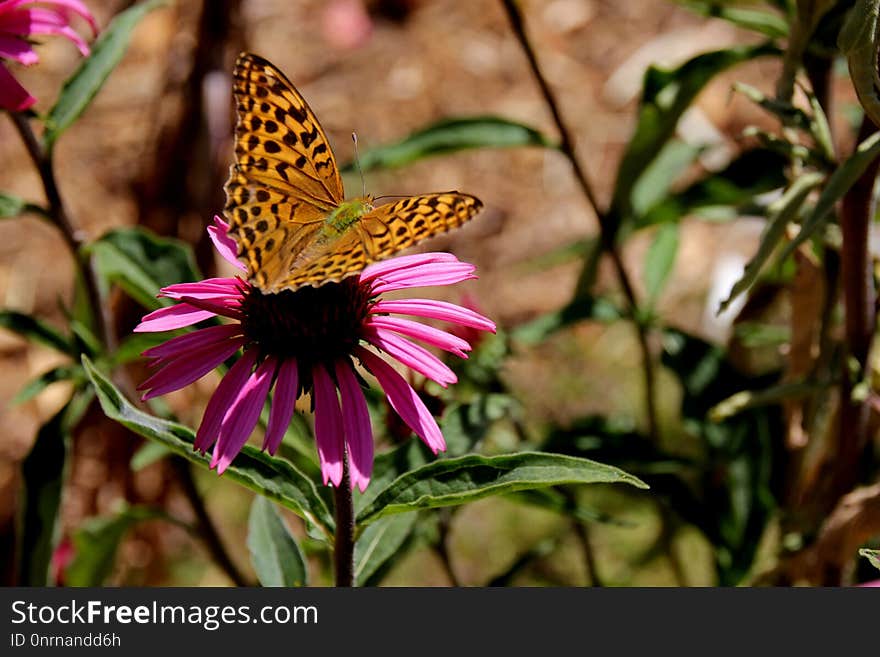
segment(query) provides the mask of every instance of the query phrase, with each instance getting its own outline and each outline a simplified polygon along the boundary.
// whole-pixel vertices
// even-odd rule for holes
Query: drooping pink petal
[[[139,324],[134,328],[132,332],[161,332],[186,327],[216,316],[216,313],[194,307],[184,303],[180,303],[173,306],[161,308],[144,316]]]
[[[24,5],[35,4],[39,1],[39,4],[52,6],[52,11],[63,14],[75,14],[86,20],[90,27],[93,35],[97,35],[98,31],[97,25],[95,20],[91,13],[81,0],[8,0],[4,2],[0,2],[0,29],[2,29],[9,17],[15,10]],[[69,15],[63,17],[69,22]]]
[[[228,236],[229,225],[221,218],[217,215],[214,216],[214,225],[208,227],[208,233],[218,253],[228,262],[241,271],[246,271],[246,266],[236,257],[237,249],[235,241]]]
[[[355,353],[368,370],[375,376],[386,395],[390,405],[401,418],[426,444],[435,454],[446,449],[445,439],[432,415],[412,387],[383,359],[362,347],[355,347]]]
[[[365,268],[358,277],[361,282],[368,282],[378,277],[434,263],[450,263],[459,262],[456,256],[447,252],[430,252],[428,253],[401,256],[373,263]]]
[[[275,362],[265,360],[248,379],[226,414],[221,425],[218,440],[212,456],[210,467],[217,468],[218,474],[222,474],[242,448],[255,428],[268,394],[275,367]]]
[[[235,336],[241,335],[241,327],[237,324],[226,324],[228,325],[215,326],[197,330],[168,340],[163,343],[142,352],[142,356],[153,359],[171,356],[175,357],[186,353],[192,349],[210,345],[215,345]]]
[[[216,440],[218,431],[227,412],[237,398],[242,388],[248,379],[255,364],[258,352],[254,349],[248,349],[238,361],[234,364],[223,378],[209,401],[207,405],[194,442],[194,448],[204,453]]]
[[[52,11],[33,8],[21,13],[28,13],[24,31],[17,33],[32,35],[39,35],[43,34],[63,36],[73,42],[83,56],[87,56],[91,53],[88,44],[66,21],[63,17]]]
[[[322,365],[316,365],[313,369],[313,384],[315,399],[315,434],[323,480],[325,486],[329,480],[336,488],[340,485],[343,474],[344,429],[336,389],[330,377]]]
[[[269,420],[262,448],[274,456],[279,447],[293,415],[298,394],[299,379],[297,362],[292,359],[285,359],[278,367],[274,395],[271,405]]]
[[[179,389],[194,382],[214,369],[235,353],[245,344],[245,339],[242,335],[216,344],[210,344],[197,348],[191,349],[187,354],[176,357],[167,356],[153,364],[161,368],[139,386],[138,390],[149,390],[141,397],[144,401]]]
[[[30,95],[17,81],[2,63],[0,63],[0,108],[12,111],[22,111],[28,109],[36,102],[36,98]]]
[[[491,320],[472,310],[449,302],[427,299],[417,299],[412,298],[397,300],[380,300],[372,306],[370,312],[375,314],[382,313],[396,313],[441,320],[485,331],[496,333],[496,326]]]
[[[36,64],[39,60],[37,53],[34,51],[30,43],[20,38],[5,36],[0,30],[0,58],[4,58],[14,60],[24,65],[31,65]]]
[[[241,293],[238,279],[232,278],[212,278],[194,282],[174,284],[162,288],[158,296],[180,300],[187,296],[194,298],[221,301],[241,301]]]
[[[472,272],[476,269],[472,264],[456,262],[458,263],[435,263],[388,274],[377,278],[373,281],[371,288],[374,295],[392,291],[420,287],[449,285],[477,278]]]
[[[410,320],[395,317],[377,316],[371,316],[364,325],[379,329],[386,329],[426,342],[431,345],[454,354],[462,358],[467,358],[467,352],[472,350],[469,343],[440,329]]]
[[[352,490],[356,485],[363,493],[369,482],[373,467],[374,451],[373,438],[369,414],[364,395],[347,361],[337,361],[335,368],[341,397],[342,415],[345,441],[350,459],[350,473]]]
[[[444,387],[451,383],[457,382],[457,377],[452,370],[435,356],[422,347],[407,340],[387,330],[365,326],[362,331],[362,338],[384,351],[408,367],[435,381]]]

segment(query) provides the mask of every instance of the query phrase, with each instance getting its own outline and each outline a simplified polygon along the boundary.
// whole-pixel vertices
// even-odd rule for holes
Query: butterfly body
[[[224,212],[230,224],[229,234],[237,244],[239,257],[247,264],[249,282],[265,293],[276,293],[305,285],[318,286],[360,273],[367,264],[387,257],[422,240],[454,228],[471,219],[483,205],[477,198],[454,191],[409,197],[376,207],[371,196],[345,200],[341,177],[325,134],[307,103],[284,74],[266,60],[250,53],[242,53],[235,64],[233,89],[236,105],[235,160],[225,187],[227,200]]]

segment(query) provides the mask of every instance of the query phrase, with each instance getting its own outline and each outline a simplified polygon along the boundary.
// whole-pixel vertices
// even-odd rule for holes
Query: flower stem
[[[559,149],[570,162],[582,192],[596,215],[599,225],[601,249],[610,256],[637,331],[637,337],[642,357],[645,401],[649,435],[655,439],[660,435],[657,416],[653,361],[648,340],[648,329],[638,310],[638,303],[633,286],[616,243],[621,220],[615,214],[601,209],[589,179],[576,156],[572,134],[564,120],[557,101],[539,66],[534,49],[526,33],[523,18],[516,0],[503,0],[503,5],[514,33],[524,52],[560,135]]]
[[[46,216],[60,231],[74,258],[75,265],[84,282],[89,305],[98,320],[95,327],[99,338],[110,350],[113,345],[107,343],[113,340],[113,327],[108,304],[102,303],[95,273],[90,263],[82,261],[81,249],[87,242],[85,233],[73,223],[65,208],[55,176],[52,156],[40,143],[36,137],[25,114],[11,111],[9,115],[39,173],[48,205]]]
[[[349,464],[347,452],[343,450],[343,475],[339,486],[334,488],[336,529],[334,547],[335,571],[335,587],[354,587],[354,544],[355,526],[353,497],[350,479]]]

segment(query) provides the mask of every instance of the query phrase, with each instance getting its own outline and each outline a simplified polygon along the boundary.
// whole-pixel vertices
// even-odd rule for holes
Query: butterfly
[[[387,257],[422,240],[457,227],[472,218],[483,206],[478,198],[454,191],[413,196],[375,207],[371,195],[345,201],[342,179],[325,133],[306,101],[281,71],[265,59],[250,53],[241,53],[237,59],[233,75],[233,94],[236,107],[235,156],[226,185],[225,215],[238,248],[238,257],[247,264],[249,282],[264,293],[276,293],[308,285],[317,287],[361,272],[368,264]]]

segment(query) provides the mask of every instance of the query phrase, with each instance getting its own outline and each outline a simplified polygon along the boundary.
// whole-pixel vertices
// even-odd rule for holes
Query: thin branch
[[[235,564],[226,549],[213,522],[210,517],[201,495],[198,490],[189,465],[185,460],[176,456],[172,461],[178,479],[197,519],[198,536],[206,546],[213,559],[234,583],[238,586],[250,586],[254,584],[248,581]]]
[[[354,540],[355,528],[353,498],[350,480],[349,463],[347,453],[343,451],[343,475],[339,486],[334,487],[336,529],[334,547],[335,575],[335,586],[340,587],[354,587]]]
[[[462,586],[452,566],[451,556],[448,547],[448,538],[452,515],[452,509],[440,509],[438,515],[438,528],[439,538],[437,544],[437,551],[452,586],[457,587]]]
[[[655,439],[660,435],[657,416],[653,361],[648,341],[647,328],[638,315],[638,301],[632,284],[617,246],[618,221],[600,206],[586,172],[581,165],[576,155],[572,133],[565,122],[554,94],[540,68],[535,51],[526,33],[523,18],[515,0],[503,0],[503,5],[514,33],[527,58],[533,74],[539,86],[561,138],[559,149],[570,162],[582,192],[596,215],[599,225],[602,248],[610,257],[628,304],[631,316],[637,330],[637,336],[641,353],[645,392],[645,401],[649,435]]]
[[[53,160],[37,139],[25,114],[11,111],[9,115],[21,138],[39,174],[48,205],[46,216],[60,231],[74,258],[75,265],[85,284],[89,306],[100,320],[95,323],[99,338],[106,344],[112,339],[113,331],[109,309],[102,303],[95,273],[90,263],[82,259],[80,250],[87,242],[87,237],[84,231],[73,222],[65,208],[54,172]]]

